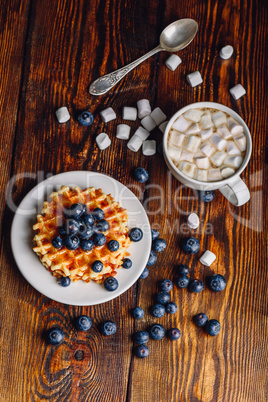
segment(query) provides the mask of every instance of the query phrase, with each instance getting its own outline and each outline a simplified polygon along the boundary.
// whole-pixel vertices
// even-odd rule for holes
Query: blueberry
[[[151,250],[147,264],[147,266],[151,266],[155,264],[157,260],[157,256],[153,250]]]
[[[198,314],[193,317],[193,322],[197,325],[195,326],[202,327],[206,325],[204,324],[206,324],[208,320],[208,316],[204,313],[200,313]]]
[[[75,234],[79,231],[80,227],[80,225],[78,221],[74,219],[67,219],[66,224],[65,226],[67,235]]]
[[[71,283],[71,281],[69,277],[67,277],[61,276],[58,281],[59,284],[63,287],[68,287]]]
[[[134,170],[133,175],[134,179],[141,183],[142,183],[146,182],[149,178],[148,172],[143,168],[142,167],[138,167]]]
[[[164,327],[160,324],[156,324],[152,325],[149,331],[149,333],[150,337],[154,340],[158,340],[162,339],[165,335],[165,331]]]
[[[152,237],[152,241],[158,238],[159,236],[159,231],[155,229],[152,229],[151,232]]]
[[[105,215],[104,211],[103,210],[99,208],[95,208],[93,211],[93,213],[92,213],[95,220],[100,220],[104,219]]]
[[[165,312],[165,307],[161,304],[156,304],[151,307],[151,312],[154,317],[159,318],[163,316],[164,316]]]
[[[176,340],[180,338],[181,336],[181,331],[177,328],[172,328],[167,331],[167,335],[170,340]]]
[[[149,273],[149,272],[148,268],[145,268],[139,278],[142,279],[144,279],[148,277]]]
[[[78,331],[88,331],[91,327],[92,323],[91,319],[87,316],[86,315],[82,315],[80,316],[75,318],[74,322],[75,326]]]
[[[67,236],[65,237],[64,242],[65,247],[69,250],[75,250],[79,247],[80,243],[80,241],[79,237],[74,234],[73,235]]]
[[[107,291],[115,291],[118,287],[118,282],[116,278],[114,277],[109,277],[104,280],[104,286]]]
[[[81,202],[80,206],[81,204],[83,212],[81,216],[81,217],[87,214],[87,208],[86,204],[82,204]]]
[[[63,331],[59,328],[57,327],[53,327],[47,332],[46,337],[48,343],[52,345],[58,345],[62,343],[64,339],[64,335]]]
[[[70,208],[66,209],[64,212],[65,217],[67,218],[78,219],[83,214],[84,210],[82,204],[74,203],[76,204],[72,204]]]
[[[185,264],[180,264],[178,267],[178,273],[181,274],[188,275],[189,273],[189,267]]]
[[[106,242],[106,238],[104,234],[99,233],[95,233],[92,238],[93,242],[95,246],[101,246],[105,244]]]
[[[122,267],[126,269],[128,269],[132,267],[132,261],[128,258],[124,258],[123,261]]]
[[[212,319],[206,322],[205,329],[208,334],[212,336],[215,336],[219,334],[221,327],[220,322],[214,319]]]
[[[206,202],[210,202],[214,199],[215,195],[215,193],[212,189],[211,191],[201,191],[199,192],[199,196],[200,200]]]
[[[224,290],[226,286],[226,282],[225,278],[221,275],[220,274],[216,274],[208,278],[207,279],[207,283],[209,287],[212,291],[218,292]]]
[[[83,251],[91,251],[93,249],[94,245],[93,241],[89,239],[85,239],[80,242],[80,246]]]
[[[103,335],[108,336],[115,334],[117,329],[116,324],[115,322],[109,321],[105,321],[105,322],[101,324],[101,331]]]
[[[102,271],[103,267],[103,263],[101,261],[97,260],[93,262],[91,266],[91,268],[94,272],[98,273]]]
[[[54,248],[59,249],[62,247],[63,243],[63,241],[61,237],[59,236],[56,237],[52,239],[52,244]]]
[[[114,252],[118,250],[119,248],[119,242],[115,240],[111,240],[107,243],[109,244],[107,245],[109,250],[112,252]]]
[[[108,221],[103,219],[99,221],[98,221],[96,225],[95,225],[99,232],[104,232],[108,230],[110,226]]]
[[[187,253],[191,254],[195,254],[195,253],[199,252],[200,248],[200,245],[199,240],[193,237],[188,237],[190,238],[186,238],[182,239],[181,246],[182,246],[182,250]]]
[[[139,358],[146,358],[149,354],[149,347],[148,349],[147,345],[141,344],[143,345],[139,345],[135,347],[134,348],[134,354]]]
[[[87,226],[84,224],[85,225],[80,225],[79,233],[78,234],[80,238],[84,240],[84,239],[88,239],[92,237],[94,233],[94,230],[92,226]]]
[[[140,241],[142,239],[143,235],[143,233],[141,229],[137,228],[132,228],[129,233],[129,237],[131,241],[136,242]]]
[[[144,310],[140,307],[137,307],[132,310],[132,314],[134,318],[139,319],[143,318],[144,314]]]
[[[144,344],[148,342],[149,340],[149,333],[145,331],[138,331],[133,334],[133,339],[135,343],[140,344]]]
[[[165,308],[166,312],[170,314],[174,314],[177,310],[177,304],[174,302],[168,302],[165,306]]]
[[[63,225],[64,226],[60,226],[58,230],[60,235],[64,237],[67,235],[65,226]]]
[[[165,280],[160,281],[159,286],[160,290],[163,291],[169,292],[173,288],[173,284],[171,280],[167,279],[163,279]]]
[[[155,239],[152,243],[152,247],[154,251],[155,250],[157,252],[162,252],[164,251],[166,247],[166,243],[164,239],[157,238],[159,239]]]
[[[89,126],[93,123],[94,119],[93,115],[89,112],[87,111],[83,111],[78,117],[78,121],[81,125],[85,126]]]
[[[169,293],[165,291],[161,291],[156,295],[156,299],[157,303],[163,304],[163,305],[169,302],[171,297]]]
[[[93,215],[91,214],[86,214],[88,213],[84,214],[81,218],[81,219],[87,226],[91,226],[93,225],[95,221]]]
[[[195,279],[191,281],[190,282],[188,286],[189,291],[193,292],[194,293],[200,293],[204,288],[204,284],[201,280]]]
[[[180,274],[177,279],[177,282],[176,283],[179,288],[186,288],[189,284],[190,280],[189,277],[183,274]]]

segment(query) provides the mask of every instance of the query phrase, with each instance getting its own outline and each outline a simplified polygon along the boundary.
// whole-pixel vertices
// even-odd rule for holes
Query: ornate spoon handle
[[[107,92],[124,77],[127,73],[133,69],[138,65],[153,55],[163,50],[164,50],[160,45],[155,48],[144,55],[138,59],[119,69],[113,72],[101,77],[96,80],[91,84],[89,89],[89,93],[93,95],[99,95],[103,94]]]

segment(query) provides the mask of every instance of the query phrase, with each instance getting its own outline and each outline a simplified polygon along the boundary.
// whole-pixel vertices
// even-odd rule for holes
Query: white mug
[[[218,189],[234,206],[241,206],[250,200],[250,193],[245,183],[240,177],[240,175],[247,165],[251,156],[252,150],[252,139],[248,127],[242,118],[235,112],[231,109],[223,105],[212,102],[198,102],[186,106],[175,113],[169,121],[164,133],[163,142],[163,153],[166,164],[173,175],[182,183],[191,188],[204,191],[213,190]],[[211,182],[204,182],[193,179],[187,176],[175,166],[168,154],[167,147],[168,134],[174,122],[180,115],[193,108],[207,108],[216,109],[227,113],[243,126],[245,135],[246,135],[247,145],[246,152],[242,163],[238,170],[231,176],[223,180]]]

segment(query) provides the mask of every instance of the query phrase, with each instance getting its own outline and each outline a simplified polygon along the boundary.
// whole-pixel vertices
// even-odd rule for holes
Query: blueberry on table
[[[122,267],[126,269],[130,269],[132,266],[132,261],[128,258],[124,258],[123,261]]]
[[[200,244],[199,240],[193,237],[188,237],[190,238],[186,238],[182,239],[181,246],[183,251],[190,254],[194,254],[198,252],[199,252],[200,248]]]
[[[139,242],[143,237],[143,233],[141,229],[139,228],[132,228],[129,232],[129,237],[131,241],[135,242]]]
[[[145,331],[138,331],[133,334],[133,341],[138,344],[144,344],[148,342],[149,340],[149,333]]]
[[[146,358],[149,354],[149,347],[148,349],[147,345],[143,344],[141,345],[137,345],[139,346],[134,347],[134,354],[139,358]]]
[[[80,225],[78,236],[82,239],[88,239],[92,237],[94,233],[94,230],[92,226]]]
[[[189,273],[189,267],[185,264],[180,264],[178,267],[178,273],[181,274],[188,275]]]
[[[92,238],[92,240],[95,246],[101,246],[105,244],[106,242],[106,236],[104,234],[100,233],[95,233]]]
[[[93,226],[94,222],[95,222],[94,218],[92,214],[87,214],[87,213],[83,215],[82,214],[81,220],[88,226]]]
[[[71,283],[71,281],[69,277],[65,277],[63,276],[59,278],[58,283],[63,287],[68,287]]]
[[[188,286],[189,291],[193,292],[194,293],[200,293],[204,288],[204,284],[201,280],[197,279],[195,279],[191,281],[190,282]]]
[[[141,183],[142,183],[146,182],[149,178],[148,172],[143,168],[142,167],[138,167],[134,170],[133,175],[134,179]]]
[[[78,203],[75,203],[71,205],[70,208],[65,209],[64,212],[65,217],[68,218],[77,219],[83,215],[84,211],[83,205]]]
[[[152,241],[158,238],[159,236],[159,231],[155,229],[152,229],[151,231],[152,237]]]
[[[149,273],[149,272],[148,268],[145,268],[139,278],[142,279],[144,279],[148,277]]]
[[[225,289],[226,285],[226,281],[224,277],[223,276],[219,274],[216,274],[212,276],[207,278],[207,283],[209,287],[212,291],[219,292]]]
[[[103,219],[99,220],[95,226],[96,226],[99,232],[104,232],[108,230],[110,226],[108,221]]]
[[[80,227],[80,223],[77,220],[73,219],[67,219],[65,226],[67,235],[76,234],[78,232],[79,232]]]
[[[170,292],[172,290],[173,286],[173,285],[172,281],[168,279],[163,279],[165,280],[160,281],[159,286],[160,290],[163,291]]]
[[[118,250],[119,248],[119,242],[115,240],[111,240],[107,243],[109,244],[107,245],[109,250],[112,252],[114,252]]]
[[[166,247],[166,243],[164,239],[157,238],[159,239],[155,239],[152,243],[152,247],[154,251],[155,250],[157,252],[162,252],[164,251]]]
[[[174,314],[177,310],[177,304],[174,302],[168,302],[165,306],[165,308],[166,312],[170,314]]]
[[[215,336],[219,334],[221,327],[221,326],[218,320],[213,319],[206,322],[205,329],[208,334],[212,336]]]
[[[94,209],[92,213],[93,216],[95,220],[100,220],[104,219],[105,215],[104,211],[101,209],[97,207],[97,208]]]
[[[101,331],[103,335],[108,336],[115,334],[117,329],[116,324],[115,322],[109,321],[105,321],[105,322],[101,324]]]
[[[143,318],[144,314],[144,310],[140,307],[137,307],[132,310],[132,315],[135,319],[139,319]]]
[[[214,199],[215,195],[215,192],[212,190],[208,191],[199,191],[199,196],[200,200],[206,202],[210,202]]]
[[[156,324],[152,325],[149,331],[149,333],[150,337],[154,340],[158,340],[162,339],[165,335],[165,331],[164,327],[160,324]]]
[[[91,327],[92,323],[91,319],[87,316],[86,315],[82,315],[80,316],[75,318],[74,322],[75,326],[78,331],[88,331]]]
[[[97,260],[93,262],[91,266],[92,270],[97,273],[101,272],[103,268],[103,263],[101,261]]]
[[[156,304],[151,307],[151,312],[154,317],[159,318],[160,318],[165,315],[165,307],[161,304]]]
[[[157,256],[153,250],[151,250],[147,264],[147,266],[151,266],[155,264],[157,260]]]
[[[208,320],[208,316],[204,313],[200,313],[196,315],[193,318],[193,322],[194,322],[196,326],[201,327],[205,326],[205,324],[206,324]]]
[[[59,236],[56,237],[52,239],[52,243],[53,247],[57,249],[61,249],[61,248],[63,245],[63,241],[61,237]]]
[[[167,331],[167,335],[170,340],[176,340],[180,338],[181,336],[181,331],[177,328],[172,328]]]
[[[72,250],[72,251],[77,249],[78,248],[80,244],[80,240],[78,236],[74,234],[73,235],[67,236],[65,237],[64,241],[64,245],[68,250]]]
[[[176,283],[179,288],[184,288],[188,287],[190,280],[190,279],[187,275],[181,274],[180,274],[177,279]]]
[[[85,239],[80,242],[80,246],[82,250],[88,252],[86,251],[91,251],[93,249],[94,245],[93,241],[89,239]]]
[[[157,293],[156,298],[157,303],[159,303],[163,305],[169,302],[171,298],[169,293],[165,291],[159,291],[161,292]]]
[[[81,125],[85,126],[89,126],[93,123],[94,119],[93,114],[87,111],[83,111],[78,117],[78,121]]]
[[[63,331],[59,328],[58,327],[54,327],[47,331],[46,338],[47,342],[52,345],[58,345],[62,343],[64,339],[64,335]]]
[[[104,280],[104,286],[107,291],[115,291],[118,287],[118,282],[116,278],[114,277],[109,277]]]

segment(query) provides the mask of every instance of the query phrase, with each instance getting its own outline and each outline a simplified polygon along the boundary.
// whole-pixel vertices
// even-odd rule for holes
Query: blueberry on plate
[[[103,335],[108,336],[115,334],[117,329],[116,324],[115,322],[110,321],[106,321],[101,324],[101,331]]]
[[[152,247],[154,251],[155,250],[157,252],[163,252],[165,250],[166,246],[166,241],[163,239],[157,238],[159,239],[155,239],[152,243]]]
[[[99,221],[98,221],[95,226],[98,230],[100,232],[104,232],[108,230],[110,226],[108,221],[103,219]]]
[[[97,260],[93,262],[91,266],[91,268],[94,272],[98,273],[102,271],[103,267],[103,263],[101,261]]]
[[[141,229],[137,228],[132,228],[129,232],[129,236],[130,240],[134,242],[138,242],[142,239],[143,235],[143,233]]]
[[[132,266],[132,261],[128,258],[124,258],[123,261],[122,267],[126,269],[130,269]]]
[[[188,275],[189,273],[189,267],[185,264],[180,264],[178,267],[178,273],[181,274]]]
[[[174,302],[168,302],[165,306],[165,308],[166,312],[170,314],[174,314],[177,310],[177,304]]]
[[[179,288],[185,288],[189,285],[190,279],[188,276],[184,274],[180,274],[177,279],[176,283]]]
[[[118,250],[119,248],[119,242],[115,240],[111,240],[107,243],[109,244],[107,245],[109,250],[112,252],[114,252]]]
[[[220,274],[216,274],[212,276],[207,278],[207,283],[209,287],[212,291],[218,292],[224,290],[226,286],[226,282],[225,278],[221,275]]]
[[[101,246],[105,244],[106,242],[106,236],[104,234],[100,233],[95,233],[92,238],[92,240],[95,246]]]
[[[86,204],[81,204],[83,203],[79,204],[82,206],[83,212],[81,216],[81,217],[87,214],[87,208]]]
[[[86,251],[91,251],[93,249],[94,245],[93,241],[89,239],[85,239],[80,242],[80,246],[82,250],[88,252]]]
[[[82,315],[80,316],[75,318],[74,322],[75,326],[78,331],[88,331],[91,327],[92,323],[91,319],[87,316],[86,315]]]
[[[84,224],[82,225],[80,225],[79,233],[77,233],[81,239],[88,239],[92,237],[94,233],[94,230],[92,226],[88,226]]]
[[[165,307],[161,304],[156,304],[152,306],[151,307],[151,312],[154,317],[159,318],[160,318],[165,315]]]
[[[156,240],[159,236],[159,231],[155,229],[152,229],[151,232],[152,237],[152,241]]]
[[[199,191],[199,196],[200,200],[206,202],[210,202],[214,199],[215,195],[215,192],[212,190],[208,191]]]
[[[204,288],[204,284],[201,280],[197,279],[195,279],[191,281],[190,282],[188,286],[189,291],[193,292],[194,293],[200,293]]]
[[[77,220],[73,219],[67,219],[65,226],[67,235],[76,234],[78,232],[79,232],[80,227],[80,223]]]
[[[170,340],[176,340],[180,338],[181,336],[181,331],[177,328],[172,328],[167,331],[167,335]]]
[[[208,316],[204,313],[200,313],[196,315],[193,318],[193,322],[194,322],[196,326],[201,327],[205,326],[205,324],[206,324],[208,320]]]
[[[168,279],[163,279],[165,280],[160,281],[159,286],[160,290],[163,291],[170,292],[172,290],[173,286],[173,285],[172,281]]]
[[[221,327],[220,322],[214,319],[212,319],[206,322],[205,329],[208,334],[212,336],[215,336],[219,334]]]
[[[87,214],[87,213],[83,215],[82,214],[81,220],[88,226],[93,226],[94,222],[95,222],[94,218],[92,214]]]
[[[163,305],[169,302],[171,298],[169,293],[165,291],[159,291],[161,292],[157,293],[156,298],[157,303],[159,303]]]
[[[75,250],[79,247],[80,243],[80,240],[78,236],[74,234],[72,235],[66,236],[64,240],[64,246],[69,250]]]
[[[155,264],[157,260],[157,256],[153,250],[151,250],[147,264],[147,266],[151,266]]]
[[[142,279],[144,279],[148,277],[149,273],[149,272],[148,268],[145,268],[139,278]]]
[[[135,346],[133,350],[134,350],[134,354],[139,358],[146,358],[149,354],[149,348],[144,344],[140,344],[142,345]]]
[[[132,315],[135,319],[139,319],[143,318],[144,314],[144,310],[140,307],[135,307],[137,308],[132,309]]]
[[[186,238],[182,239],[181,246],[183,251],[190,254],[194,254],[198,252],[199,252],[200,248],[200,244],[199,240],[193,237],[188,237],[190,238]]]
[[[52,345],[58,345],[62,343],[64,339],[64,335],[63,331],[59,328],[58,327],[54,327],[47,331],[46,338],[47,342]]]
[[[115,291],[118,287],[119,284],[118,283],[117,279],[114,277],[109,277],[104,280],[104,286],[107,291]]]
[[[52,243],[53,247],[57,249],[61,249],[62,245],[63,245],[63,241],[61,237],[59,236],[56,237],[52,239]]]
[[[67,277],[61,276],[58,281],[59,284],[63,287],[68,287],[71,283],[71,281],[69,277]]]
[[[89,126],[93,123],[94,119],[93,114],[87,111],[83,111],[78,117],[78,121],[81,125],[85,126]]]
[[[94,209],[92,213],[95,220],[100,220],[104,219],[105,215],[104,211],[101,209],[97,207],[97,208]]]
[[[165,335],[165,331],[164,327],[160,324],[156,324],[152,325],[149,331],[149,333],[150,337],[154,340],[158,340],[162,339]]]
[[[70,208],[68,208],[64,210],[64,214],[67,219],[69,218],[76,219],[80,218],[84,212],[83,204],[75,203],[71,205]]]
[[[149,178],[148,172],[143,168],[142,167],[138,167],[134,170],[133,175],[134,179],[141,183],[142,183],[146,182]]]
[[[148,342],[149,340],[149,333],[146,331],[138,331],[133,334],[133,341],[138,344],[144,344]]]

